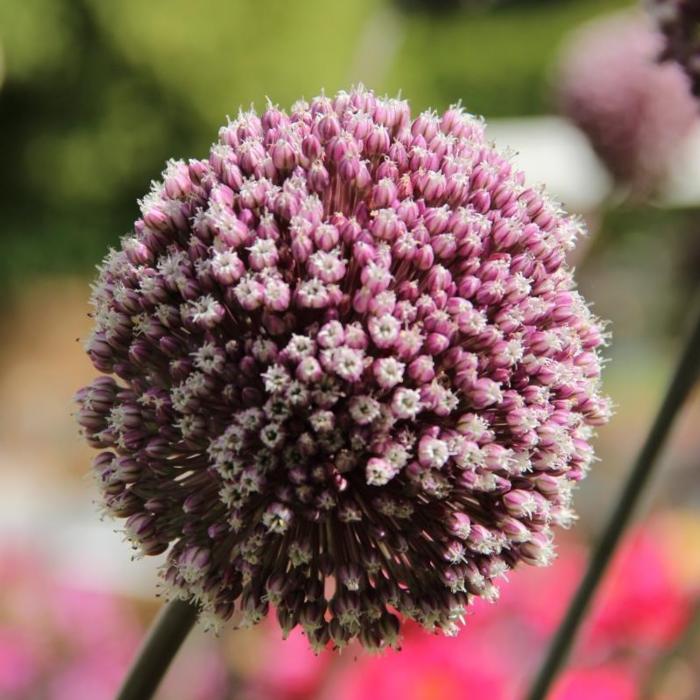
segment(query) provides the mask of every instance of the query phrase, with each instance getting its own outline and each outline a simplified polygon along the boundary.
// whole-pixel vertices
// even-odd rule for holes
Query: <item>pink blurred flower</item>
[[[300,629],[293,629],[286,639],[282,639],[278,625],[273,621],[268,621],[264,641],[265,649],[264,660],[256,671],[247,691],[246,698],[277,698],[287,700],[304,700],[315,695],[333,657],[326,654],[316,654],[310,649],[307,641]],[[274,663],[270,664],[268,659],[274,659]]]
[[[0,628],[0,697],[7,699],[18,697],[24,697],[34,684],[38,674],[40,662],[31,643],[15,630],[8,628]]]
[[[609,665],[602,667],[571,670],[564,674],[556,685],[551,696],[551,700],[634,700],[639,697],[638,692],[638,681],[633,674],[623,666]]]
[[[678,65],[671,63],[660,64],[657,60],[662,48],[662,37],[641,17],[631,13],[617,13],[590,22],[575,33],[565,47],[559,71],[558,98],[563,112],[586,133],[593,146],[616,180],[642,194],[653,192],[669,168],[673,154],[697,117],[697,107],[690,93],[687,79]]]
[[[105,650],[109,650],[111,656],[115,657],[124,656],[128,662],[132,650],[138,645],[141,635],[141,626],[133,610],[126,605],[124,600],[108,592],[73,587],[65,582],[57,582],[51,593],[51,604],[50,608],[51,622],[56,634],[64,636],[75,649],[89,649],[96,645]]]
[[[690,601],[688,593],[673,577],[667,556],[660,541],[654,534],[653,527],[633,532],[614,560],[612,568],[599,595],[599,603],[595,606],[587,627],[585,641],[591,648],[607,646],[629,646],[639,652],[655,653],[665,648],[675,640],[682,631],[690,613]]]
[[[596,654],[602,649],[617,648],[628,645],[654,654],[678,637],[689,615],[689,594],[680,581],[675,579],[662,543],[655,534],[653,525],[630,533],[617,555],[595,600],[581,635],[583,649]],[[563,545],[558,558],[551,570],[524,570],[513,573],[511,585],[502,588],[502,606],[508,608],[511,615],[526,618],[528,626],[543,644],[553,634],[581,578],[585,564],[585,553],[580,545],[570,540]]]
[[[534,655],[520,655],[523,640],[517,640],[516,635],[525,631],[516,624],[503,624],[503,620],[494,619],[486,630],[497,634],[474,634],[468,639],[464,633],[457,644],[419,632],[419,637],[407,643],[401,652],[391,656],[366,658],[355,664],[348,664],[335,682],[328,684],[326,693],[318,697],[344,700],[363,700],[370,697],[379,700],[461,700],[465,698],[508,700],[522,696],[524,668]],[[553,692],[551,700],[628,700],[637,697],[638,679],[632,670],[624,666],[605,662],[599,666],[571,668],[563,673]]]
[[[493,700],[507,700],[512,697],[512,679],[505,671],[503,649],[475,639],[465,642],[468,634],[461,635],[459,641],[429,635],[422,631],[417,631],[415,636],[405,643],[401,652],[381,657],[364,657],[356,664],[348,663],[339,677],[339,682],[326,697],[333,697],[339,700],[359,700],[364,698],[415,700],[448,700],[469,697]]]
[[[48,693],[48,697],[52,700],[75,700],[79,698],[88,698],[92,700],[111,700],[119,687],[124,674],[127,669],[130,655],[125,658],[113,658],[104,653],[95,652],[78,659],[73,659],[62,667],[58,666],[52,670],[45,682]]]
[[[83,700],[110,700],[117,690],[143,634],[143,626],[132,603],[108,591],[77,586],[52,574],[44,557],[28,542],[17,546],[0,546],[0,621],[0,699],[5,700]],[[227,673],[220,654],[209,639],[206,644],[190,643],[182,660],[165,681],[161,697],[176,697],[180,700],[217,700],[226,696]]]

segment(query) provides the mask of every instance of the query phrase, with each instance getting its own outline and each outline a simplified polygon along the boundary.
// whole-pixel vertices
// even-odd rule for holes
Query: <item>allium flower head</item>
[[[412,119],[406,102],[380,98],[362,88],[294,104],[290,114],[270,105],[261,116],[249,110],[225,125],[206,160],[172,161],[141,203],[141,219],[104,262],[93,293],[95,328],[86,350],[102,376],[78,393],[79,421],[90,444],[101,450],[93,465],[108,513],[125,519],[128,538],[145,554],[168,553],[162,576],[171,594],[195,600],[207,618],[253,625],[273,606],[285,632],[300,624],[316,649],[358,638],[365,647],[377,650],[397,642],[401,615],[452,635],[472,597],[496,598],[495,580],[520,562],[545,565],[553,556],[551,526],[571,522],[571,491],[592,462],[591,433],[610,413],[599,391],[601,327],[577,292],[564,258],[582,226],[534,188],[485,140],[483,123],[454,106],[442,115],[426,112]]]
[[[666,41],[661,58],[676,60],[683,67],[691,82],[692,90],[696,97],[700,97],[700,0],[647,0],[648,7],[666,38]]]
[[[673,63],[658,63],[663,41],[644,18],[636,13],[622,12],[594,20],[575,32],[565,47],[557,77],[558,98],[562,111],[583,130],[615,179],[638,194],[647,195],[654,191],[669,168],[673,155],[697,118],[697,107],[689,92],[688,82],[681,69]]]

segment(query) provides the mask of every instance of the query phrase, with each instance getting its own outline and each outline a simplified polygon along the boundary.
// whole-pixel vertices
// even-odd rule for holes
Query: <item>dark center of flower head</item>
[[[494,580],[519,563],[546,564],[552,557],[551,524],[569,524],[571,489],[592,462],[591,428],[606,421],[610,408],[599,392],[601,328],[576,291],[563,257],[582,227],[542,194],[525,186],[523,176],[485,141],[483,123],[454,106],[441,116],[426,112],[411,120],[407,104],[360,89],[295,104],[289,115],[270,105],[261,118],[248,111],[221,129],[207,160],[172,161],[141,204],[142,215],[118,251],[108,254],[94,288],[95,330],[86,349],[102,376],[78,393],[79,420],[91,445],[103,449],[93,464],[107,512],[126,520],[126,535],[146,554],[168,553],[162,577],[174,594],[197,600],[207,618],[250,624],[259,621],[273,605],[285,633],[300,623],[315,649],[331,641],[340,647],[356,637],[370,650],[396,644],[401,616],[453,635],[472,597],[496,598]]]

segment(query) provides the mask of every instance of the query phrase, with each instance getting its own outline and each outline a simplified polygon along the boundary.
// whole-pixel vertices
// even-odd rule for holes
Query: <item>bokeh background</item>
[[[562,112],[562,60],[570,35],[591,19],[632,4],[618,0],[421,1],[243,0],[2,0],[0,12],[0,444],[0,697],[19,700],[111,698],[143,631],[158,608],[154,562],[134,560],[115,523],[100,521],[89,474],[90,456],[71,417],[73,392],[94,375],[80,343],[89,330],[87,299],[94,266],[136,219],[137,203],[168,158],[205,154],[220,124],[241,105],[263,106],[266,97],[286,108],[299,97],[334,91],[360,81],[377,91],[408,97],[415,112],[461,101],[469,111],[484,115],[497,143],[514,147],[516,163],[587,220],[591,233],[576,255],[580,287],[614,331],[604,383],[616,403],[617,415],[597,440],[600,460],[578,494],[579,524],[560,539],[560,559],[550,570],[513,573],[497,606],[476,606],[465,631],[455,640],[444,640],[409,629],[402,652],[376,659],[355,650],[315,658],[300,635],[282,643],[273,625],[218,637],[196,633],[186,644],[163,689],[161,698],[208,700],[286,698],[404,698],[410,700],[520,697],[581,573],[587,549],[600,528],[652,418],[675,359],[700,275],[700,126],[668,137],[673,146],[653,186],[640,189],[616,179],[614,166],[597,156],[574,111]],[[555,688],[556,700],[646,698],[684,700],[700,697],[700,626],[697,613],[700,588],[700,398],[697,391],[678,422],[650,490],[578,646],[570,669]],[[628,119],[652,119],[632,97],[621,108]],[[660,139],[673,119],[662,116],[651,139]]]

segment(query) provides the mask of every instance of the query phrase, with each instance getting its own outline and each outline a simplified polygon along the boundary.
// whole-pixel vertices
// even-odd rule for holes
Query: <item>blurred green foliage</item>
[[[410,13],[405,19],[405,37],[385,87],[391,92],[401,89],[411,97],[412,104],[419,109],[460,99],[469,111],[490,117],[532,115],[550,110],[550,72],[562,40],[574,27],[595,15],[631,5],[630,0],[560,0],[553,2],[518,0],[477,12],[461,14],[458,22],[452,13]]]
[[[534,114],[548,110],[548,71],[563,34],[588,17],[628,2],[601,0],[522,1],[453,12],[407,11],[397,1],[363,0],[349,2],[269,0],[208,0],[202,3],[180,0],[3,0],[0,4],[0,45],[4,59],[4,82],[0,86],[0,148],[4,158],[0,179],[3,219],[0,279],[4,285],[37,273],[85,270],[100,259],[107,245],[126,231],[137,214],[136,200],[160,172],[166,158],[204,154],[226,114],[236,113],[239,104],[263,106],[265,95],[285,106],[298,97],[341,88],[357,77],[375,89],[408,96],[415,108],[443,107],[460,99],[471,111],[491,116]],[[366,29],[386,16],[398,27],[396,52],[384,63],[367,54]]]

